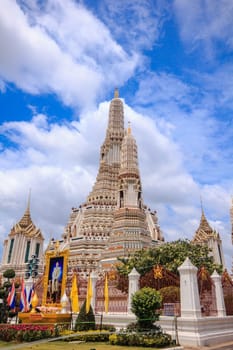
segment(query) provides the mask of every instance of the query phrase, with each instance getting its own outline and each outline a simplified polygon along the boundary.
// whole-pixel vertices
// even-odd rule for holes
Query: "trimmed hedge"
[[[129,333],[116,333],[109,336],[109,338],[110,344],[115,345],[133,346],[152,347],[156,347],[160,348],[168,346],[173,344],[172,338],[169,334],[163,333],[154,334],[135,332],[131,332]]]

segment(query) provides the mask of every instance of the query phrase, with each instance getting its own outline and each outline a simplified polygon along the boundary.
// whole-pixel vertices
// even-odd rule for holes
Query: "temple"
[[[100,261],[109,257],[114,258],[121,257],[143,248],[147,248],[153,245],[161,244],[164,240],[158,222],[156,213],[149,210],[143,201],[142,189],[138,163],[138,157],[136,141],[132,134],[130,124],[125,131],[124,124],[124,110],[122,101],[119,97],[119,93],[117,88],[114,93],[114,97],[110,103],[108,123],[105,139],[100,150],[100,159],[99,168],[95,184],[92,189],[85,202],[77,208],[73,208],[68,222],[65,228],[62,241],[60,241],[60,251],[69,248],[69,266],[75,266],[80,273],[84,276],[92,270],[102,269]],[[53,249],[53,243],[51,243],[48,249]]]
[[[44,238],[40,229],[36,227],[31,218],[30,207],[30,195],[29,197],[27,207],[24,214],[20,220],[12,227],[7,239],[4,241],[2,262],[0,266],[0,273],[2,273],[8,269],[13,269],[18,277],[24,277],[26,270],[26,266],[31,256],[35,255],[39,260],[38,272],[42,273],[43,269],[43,265],[44,259],[43,260],[44,253],[43,248]]]
[[[223,252],[222,243],[219,233],[211,227],[209,223],[206,218],[203,208],[202,207],[202,212],[199,226],[195,233],[194,237],[192,241],[194,244],[207,245],[207,247],[211,250],[209,255],[213,256],[213,259],[216,264],[220,264],[221,265],[225,268],[225,261]]]

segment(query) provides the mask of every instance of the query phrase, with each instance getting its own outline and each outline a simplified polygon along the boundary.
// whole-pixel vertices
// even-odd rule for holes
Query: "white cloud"
[[[231,66],[227,65],[218,69],[212,75],[205,73],[189,72],[188,75],[192,75],[193,82],[188,82],[187,78],[177,76],[163,72],[152,73],[148,73],[139,84],[139,88],[135,96],[135,102],[137,109],[145,113],[150,113],[152,118],[156,117],[158,128],[177,144],[182,154],[185,166],[193,175],[197,181],[214,183],[216,181],[227,181],[233,170],[231,143],[232,137],[231,118],[223,116],[227,111],[232,110],[231,87],[232,83],[231,74]]]
[[[194,98],[195,92],[195,88],[188,84],[183,82],[180,78],[175,76],[175,75],[164,72],[149,72],[146,74],[144,74],[143,78],[140,80],[139,87],[136,94],[135,99],[138,105],[149,105],[153,102],[155,105],[159,102],[164,104],[169,103],[170,105],[174,103],[178,103],[181,105],[186,105],[190,106],[192,98]]]
[[[108,26],[116,39],[120,41],[124,47],[131,51],[136,49],[140,51],[144,49],[152,49],[153,45],[157,42],[160,36],[162,26],[168,15],[168,11],[169,7],[166,1],[140,0],[136,0],[132,1],[128,0],[122,1],[102,1],[99,6],[99,10],[104,21]]]
[[[92,102],[110,87],[114,86],[116,81],[121,85],[132,75],[138,63],[139,57],[134,53],[130,56],[113,40],[109,31],[102,23],[82,6],[70,0],[65,1],[55,1],[51,0],[47,2],[43,12],[39,12],[34,8],[29,11],[28,7],[24,7],[24,12],[15,1],[4,0],[4,4],[0,13],[0,41],[1,45],[0,66],[0,77],[6,82],[13,82],[21,89],[32,94],[45,93],[54,93],[67,105],[84,107]]]
[[[200,48],[204,49],[205,55],[201,56],[210,59],[215,58],[216,55],[222,52],[221,47],[227,52],[233,51],[233,30],[232,26],[233,8],[233,4],[231,0],[224,0],[220,1],[216,0],[197,0],[193,1],[179,0],[174,0],[174,8],[180,27],[180,34],[187,47],[194,49]]]

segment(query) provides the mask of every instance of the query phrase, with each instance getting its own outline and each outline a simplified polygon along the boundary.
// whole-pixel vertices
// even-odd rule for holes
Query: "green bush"
[[[102,327],[99,323],[97,326],[96,324],[96,328],[97,330],[106,331],[115,332],[116,330],[115,326],[110,324],[102,324]]]
[[[165,333],[160,332],[159,334],[142,333],[130,332],[132,333],[125,332],[124,333],[112,334],[109,336],[109,340],[110,344],[115,345],[132,346],[153,347],[164,347],[169,346],[173,344],[173,342],[170,335]]]
[[[132,298],[131,307],[132,312],[136,315],[138,322],[140,328],[145,329],[150,329],[152,328],[155,321],[159,319],[159,314],[155,311],[160,308],[162,300],[162,298],[159,292],[152,288],[148,287],[144,287],[133,294]]]
[[[180,302],[180,288],[176,286],[169,286],[160,289],[159,292],[161,295],[162,296],[162,300],[163,304],[166,303],[173,303]]]
[[[150,329],[149,330],[147,329],[142,328],[140,324],[138,322],[135,322],[128,324],[126,328],[126,332],[136,332],[140,333],[141,332],[151,334],[158,334],[162,333],[162,331],[161,326],[157,325],[152,325]]]
[[[3,272],[3,277],[9,279],[16,277],[15,276],[15,271],[12,269],[7,269],[7,270]]]
[[[91,304],[88,314],[87,312],[86,314],[86,299],[81,308],[75,323],[75,331],[96,330],[95,329],[96,327],[95,322],[95,318]]]

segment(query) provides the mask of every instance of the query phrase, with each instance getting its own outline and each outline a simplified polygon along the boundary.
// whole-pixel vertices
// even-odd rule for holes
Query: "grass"
[[[127,346],[112,345],[105,343],[92,343],[90,342],[84,343],[57,341],[53,341],[55,342],[38,343],[32,344],[34,343],[29,343],[23,344],[21,349],[24,350],[28,349],[31,350],[65,350],[78,350],[129,350],[129,347]],[[136,347],[134,346],[130,348],[133,350],[146,350],[144,349],[153,350],[151,349],[156,350],[155,348]],[[0,350],[2,346],[3,347],[11,346],[13,345],[12,343],[0,342]]]

